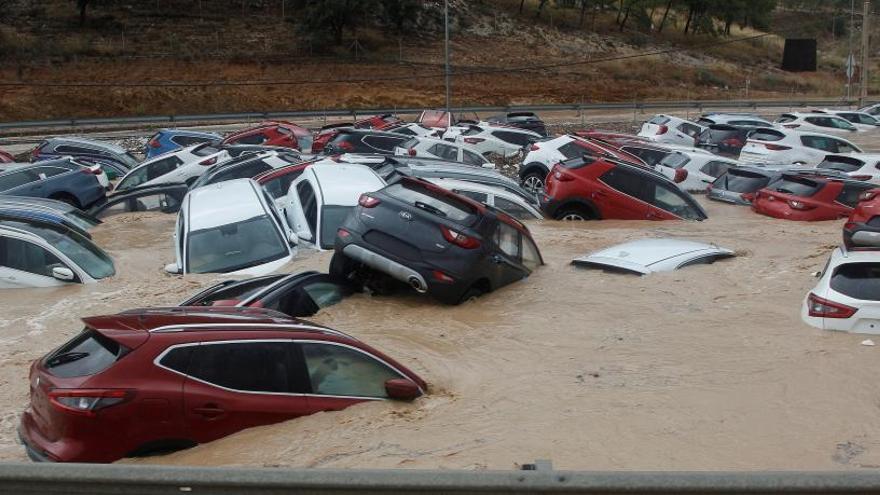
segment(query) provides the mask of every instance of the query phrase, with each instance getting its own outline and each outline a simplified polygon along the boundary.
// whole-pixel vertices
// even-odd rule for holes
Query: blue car
[[[44,161],[0,173],[0,194],[48,198],[62,201],[78,208],[83,209],[102,201],[106,200],[104,187],[100,184],[98,176],[94,174],[90,168],[82,166],[70,159],[60,159],[58,160]]]
[[[182,148],[206,142],[219,141],[223,138],[221,135],[215,133],[184,130],[180,129],[161,129],[154,135],[148,141],[144,152],[147,159],[172,151]]]
[[[77,233],[87,238],[91,239],[91,234],[85,229],[62,214],[56,211],[44,209],[41,210],[25,208],[19,208],[0,205],[0,220],[7,220],[31,222],[46,222],[69,230]]]

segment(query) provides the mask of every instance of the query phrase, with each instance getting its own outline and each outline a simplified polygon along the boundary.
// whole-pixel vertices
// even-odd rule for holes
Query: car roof
[[[360,195],[366,191],[373,191],[385,187],[385,182],[371,169],[365,165],[345,163],[316,163],[306,169],[306,173],[313,174],[318,183],[324,204],[351,206],[356,205]]]
[[[253,218],[267,214],[259,194],[258,184],[251,179],[246,178],[231,180],[208,185],[191,191],[187,194],[189,220],[189,230],[201,230]]]
[[[176,128],[162,128],[157,132],[197,137],[221,137],[218,133],[207,131],[201,131],[191,130]]]
[[[876,250],[848,250],[843,246],[838,246],[832,253],[831,259],[834,266],[849,263],[858,263],[869,262],[876,263],[880,262],[880,258]]]
[[[73,143],[86,145],[90,145],[94,147],[99,147],[111,150],[116,153],[125,154],[126,150],[120,146],[112,143],[82,137],[72,136],[62,136],[60,137],[54,137],[49,139],[48,141],[54,144],[59,143]]]
[[[598,265],[646,274],[657,270],[662,262],[675,259],[675,266],[692,259],[696,259],[709,254],[716,254],[724,256],[732,256],[734,252],[714,245],[682,239],[664,238],[652,238],[631,241],[613,246],[575,259],[572,263],[593,266]]]
[[[49,208],[65,212],[75,210],[78,208],[62,201],[38,197],[7,195],[0,194],[0,205],[14,204],[15,205],[29,205]]]
[[[40,167],[49,166],[53,166],[53,163],[47,161],[43,162],[35,162],[31,163],[26,166],[17,167],[12,169],[8,169],[0,172],[0,177],[6,176]],[[68,169],[69,172],[74,172],[74,169]]]
[[[117,314],[86,317],[81,319],[88,325],[98,330],[105,329],[123,329],[150,331],[163,327],[176,325],[208,323],[212,324],[233,323],[268,324],[283,324],[296,323],[297,320],[275,310],[260,308],[225,306],[177,306],[172,307],[138,308],[121,312]]]

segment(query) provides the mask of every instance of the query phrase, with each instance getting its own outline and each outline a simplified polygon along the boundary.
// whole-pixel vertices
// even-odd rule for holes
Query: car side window
[[[463,150],[462,162],[469,165],[478,166],[482,166],[486,161],[479,155],[475,153],[471,152],[467,150]]]
[[[582,147],[578,145],[574,140],[558,148],[558,152],[562,154],[566,159],[572,159],[580,157],[584,155],[586,150]]]
[[[619,167],[616,167],[604,173],[600,178],[602,182],[622,193],[643,201],[650,202],[645,193],[645,184],[646,180],[642,177]]]
[[[191,136],[185,136],[179,135],[171,137],[171,141],[178,145],[182,147],[186,147],[194,145],[209,141],[211,139]]]
[[[13,173],[0,177],[0,191],[3,191],[15,188],[34,181],[33,176],[23,171],[21,172]]]
[[[310,232],[310,240],[314,240],[317,227],[317,204],[314,191],[310,183],[306,179],[297,185],[297,191],[299,198]]]
[[[494,198],[494,206],[497,208],[502,210],[512,216],[519,219],[529,219],[534,218],[534,215],[520,205],[515,202],[496,196]]]
[[[701,172],[705,174],[715,178],[719,177],[725,173],[732,165],[726,162],[714,160],[708,162],[701,167]]]
[[[427,152],[444,159],[452,161],[458,161],[458,149],[452,146],[447,145],[443,144],[437,143],[428,148]]]
[[[255,161],[240,165],[241,166],[233,166],[220,171],[209,180],[209,183],[216,183],[241,178],[251,178],[265,171],[273,169],[273,168],[261,160],[255,160]]]
[[[858,150],[846,142],[842,141],[835,140],[837,153],[846,153],[857,152]]]
[[[79,147],[75,146],[66,145],[62,145],[55,148],[55,152],[61,154],[67,153],[76,154],[104,154],[102,151]]]
[[[178,168],[184,162],[176,156],[169,156],[169,157],[159,160],[150,164],[145,167],[147,170],[147,181],[152,180],[171,172]]]
[[[160,365],[182,374],[187,374],[193,349],[197,346],[183,346],[174,348],[165,353],[159,362]]]
[[[388,153],[392,152],[396,146],[400,146],[402,142],[407,140],[405,137],[397,138],[385,136],[368,135],[363,138],[363,143],[372,148],[381,152]]]
[[[452,189],[455,193],[472,199],[481,203],[488,203],[488,194],[472,191],[468,191],[457,189]]]
[[[853,208],[857,206],[860,194],[872,188],[873,186],[869,184],[863,185],[846,183],[843,187],[838,195],[835,199],[835,201]]]
[[[543,264],[540,254],[536,245],[528,236],[522,235],[522,242],[523,247],[522,260],[524,266],[531,271],[533,271]]]
[[[296,391],[294,375],[289,354],[290,343],[286,341],[282,342],[265,341],[261,342],[205,343],[193,348],[188,375],[208,383],[231,390],[250,392],[268,392],[283,393]]]
[[[521,251],[520,244],[520,232],[511,226],[503,222],[499,222],[494,237],[495,242],[499,249],[506,255],[517,260],[520,258]]]
[[[509,143],[519,146],[524,146],[530,142],[531,136],[526,134],[509,131],[492,131],[492,135],[497,138]]]
[[[58,257],[42,247],[23,240],[9,237],[0,237],[0,265],[17,270],[48,277],[52,277],[52,269],[58,266],[62,267],[66,266]]]
[[[824,137],[816,136],[801,136],[801,142],[806,146],[812,148],[830,152],[837,154],[838,150],[836,141]]]
[[[250,134],[232,140],[230,143],[233,144],[245,144],[258,145],[262,144],[268,140],[267,136],[261,132]]]
[[[297,170],[274,178],[263,184],[264,189],[269,192],[272,197],[276,199],[286,195],[288,192],[293,181],[297,179],[302,174],[303,170]]]
[[[678,126],[678,130],[687,135],[692,137],[696,137],[700,132],[700,127],[690,123],[684,122]]]
[[[684,196],[684,194],[679,188],[658,182],[653,182],[653,200],[649,202],[655,206],[685,219],[697,220],[701,219],[700,215],[696,212],[692,205],[688,203]]]
[[[68,169],[57,167],[41,166],[43,167],[37,167],[30,169],[31,172],[36,174],[42,179],[59,175],[72,171]]]
[[[136,197],[117,200],[98,214],[98,218],[103,218],[118,214],[131,212],[158,211],[169,213],[179,210],[181,197],[162,192],[157,192]]]
[[[402,378],[400,374],[371,356],[348,347],[326,343],[300,343],[305,360],[313,393],[322,395],[352,397],[387,398],[385,382],[390,379]]]
[[[659,163],[668,154],[661,151],[636,147],[622,147],[621,149],[640,158],[648,165],[653,166]]]
[[[116,191],[133,188],[148,181],[148,175],[149,173],[148,166],[143,166],[128,174],[116,187]]]

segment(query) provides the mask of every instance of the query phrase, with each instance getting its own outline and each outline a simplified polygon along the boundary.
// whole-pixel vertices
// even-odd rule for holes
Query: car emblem
[[[412,214],[406,211],[400,211],[399,214],[400,217],[405,220],[410,221],[413,219]]]

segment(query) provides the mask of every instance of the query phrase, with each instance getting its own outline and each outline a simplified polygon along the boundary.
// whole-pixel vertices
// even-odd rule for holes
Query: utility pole
[[[450,80],[449,51],[449,30],[448,7],[448,0],[445,0],[444,5],[445,40],[445,103],[446,111],[450,112]]]
[[[847,78],[846,97],[849,103],[852,99],[852,80],[854,63],[853,46],[853,38],[855,27],[854,16],[855,18],[854,10],[855,0],[851,0],[851,13],[849,30],[848,49],[848,54],[846,72]]]
[[[861,55],[860,93],[859,103],[860,107],[864,105],[868,95],[868,69],[869,47],[869,36],[870,0],[865,0],[863,7]]]

